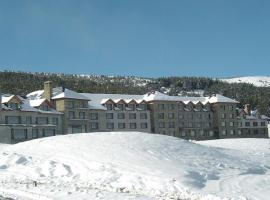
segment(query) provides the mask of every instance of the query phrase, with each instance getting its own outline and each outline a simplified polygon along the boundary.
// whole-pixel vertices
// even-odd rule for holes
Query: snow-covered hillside
[[[224,79],[219,79],[222,81],[224,81],[230,83],[247,83],[255,85],[253,86],[262,87],[270,87],[270,76],[248,76],[246,77],[240,77]]]
[[[0,195],[20,199],[138,199],[142,200],[149,199],[229,199],[255,199],[266,200],[270,195],[270,139],[246,139],[199,142],[192,142],[168,136],[134,132],[108,132],[106,133],[92,133],[68,135],[45,138],[8,146],[0,146]],[[35,180],[38,185],[34,186]]]

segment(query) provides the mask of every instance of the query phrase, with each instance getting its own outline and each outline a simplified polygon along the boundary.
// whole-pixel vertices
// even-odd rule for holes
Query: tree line
[[[97,93],[108,93],[131,94],[144,94],[151,91],[160,91],[162,92],[165,87],[167,90],[169,95],[175,95],[198,96],[197,90],[202,90],[205,96],[217,93],[237,100],[240,102],[239,107],[241,107],[245,104],[250,104],[253,109],[257,109],[262,114],[270,116],[270,87],[256,87],[251,84],[243,83],[236,83],[230,84],[216,79],[204,77],[171,77],[149,78],[145,78],[129,76],[128,77],[122,76],[109,76],[87,75],[44,73],[32,73],[8,71],[2,71],[0,74],[0,85],[1,93],[17,94],[23,96],[33,91],[42,89],[45,81],[52,80],[54,87],[62,86],[78,92]]]

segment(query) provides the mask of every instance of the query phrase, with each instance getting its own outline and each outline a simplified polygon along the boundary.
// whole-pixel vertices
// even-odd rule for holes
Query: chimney
[[[44,97],[49,101],[51,101],[52,95],[52,81],[47,81],[45,82],[44,83]]]
[[[244,106],[244,110],[247,115],[251,115],[251,108],[250,104],[245,104]]]

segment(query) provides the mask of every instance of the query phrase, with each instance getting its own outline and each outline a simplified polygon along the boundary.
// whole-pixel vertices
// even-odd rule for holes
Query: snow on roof
[[[32,92],[26,95],[27,98],[30,99],[38,99],[42,98],[42,96],[44,92],[44,90],[39,90]]]
[[[45,100],[46,102],[46,99],[44,98],[40,99],[37,99],[29,100],[29,103],[31,107],[37,107],[41,105]]]
[[[33,100],[31,100],[26,99],[22,102],[24,103],[22,104],[20,109],[21,111],[34,112],[44,113],[55,114],[62,114],[62,113],[57,111],[53,109],[51,109],[48,111],[41,110],[33,107]],[[38,100],[34,100],[35,101],[39,103]],[[45,100],[47,99],[43,99],[43,103],[44,101]]]
[[[142,102],[142,95],[135,95],[117,94],[101,94],[85,93],[81,93],[79,94],[83,95],[88,98],[92,100],[88,102],[90,109],[98,109],[107,110],[105,109],[107,108],[102,105],[103,104],[110,99],[114,102],[118,102],[120,100],[124,100],[122,101],[128,102],[128,100],[134,100],[137,102]]]
[[[197,102],[199,101],[203,103],[206,103],[207,99],[206,97],[191,97],[175,96],[170,96],[157,91],[154,92],[145,94],[143,98],[146,101],[178,101],[187,102],[192,101],[192,102],[196,101]]]
[[[220,103],[240,103],[237,101],[232,99],[219,94],[215,94],[217,95],[214,95],[208,98],[208,101],[211,103],[215,103],[219,102]]]
[[[64,91],[62,87],[57,87],[52,89],[52,99],[59,99],[63,98],[74,99],[89,100],[91,100],[87,98],[79,93],[76,92],[69,89],[64,89]],[[40,99],[45,98],[43,97],[44,91],[45,90],[39,90],[30,93],[26,95],[28,99],[32,99],[32,100],[36,99]]]
[[[63,98],[74,99],[86,100],[90,100],[90,99],[81,94],[71,90],[67,89],[64,89],[66,90],[60,92],[60,93],[53,96],[52,99],[59,99]]]
[[[7,103],[16,95],[12,95],[8,96],[2,95],[2,103]]]

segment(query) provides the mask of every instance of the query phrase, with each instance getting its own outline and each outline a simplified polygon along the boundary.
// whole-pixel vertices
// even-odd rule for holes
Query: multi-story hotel
[[[1,125],[0,130],[0,142],[12,143],[35,138],[58,134],[106,131],[137,131],[168,135],[182,138],[199,140],[208,139],[245,137],[268,137],[268,131],[267,126],[269,118],[265,116],[258,116],[253,115],[245,109],[237,109],[238,102],[232,99],[217,94],[209,97],[189,97],[171,96],[158,92],[153,92],[143,95],[101,94],[80,93],[61,87],[53,88],[52,83],[49,81],[44,83],[44,89],[28,94],[26,99],[16,96],[7,101],[6,97],[2,95],[2,108],[0,112]],[[13,106],[13,100],[18,104],[14,110]],[[35,129],[40,129],[36,137]],[[40,125],[39,118],[44,119]],[[31,123],[27,122],[31,116]],[[25,109],[26,106],[31,112]]]

